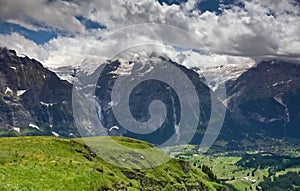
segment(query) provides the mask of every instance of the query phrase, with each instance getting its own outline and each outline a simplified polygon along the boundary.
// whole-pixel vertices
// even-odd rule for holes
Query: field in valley
[[[282,190],[288,190],[291,186],[292,190],[297,190],[300,186],[299,182],[300,178],[299,174],[300,170],[300,159],[298,150],[291,149],[279,155],[277,151],[276,154],[269,152],[258,151],[246,152],[242,151],[222,152],[213,152],[206,154],[200,154],[198,151],[196,146],[186,145],[176,147],[168,148],[165,151],[170,155],[174,157],[189,161],[196,166],[207,165],[217,177],[221,183],[229,185],[232,190],[237,190],[241,191],[250,190],[268,190],[273,191],[274,189],[269,185],[280,184],[277,187]],[[274,179],[275,180],[281,183],[275,183]],[[294,177],[293,181],[290,180]]]

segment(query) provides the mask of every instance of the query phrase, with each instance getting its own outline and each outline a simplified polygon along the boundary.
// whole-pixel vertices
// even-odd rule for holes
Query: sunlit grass
[[[221,185],[210,182],[207,176],[198,168],[190,165],[186,162],[168,158],[168,162],[152,168],[136,170],[131,168],[122,168],[109,163],[105,161],[100,156],[95,156],[85,144],[86,142],[80,139],[63,139],[51,137],[20,137],[16,138],[0,138],[0,190],[7,191],[15,190],[34,191],[54,190],[52,191],[97,190],[136,190],[188,190],[194,186],[202,186],[213,190],[222,189]],[[110,156],[112,151],[119,157],[115,160],[129,159],[133,154],[137,159],[128,163],[131,165],[136,162],[137,167],[145,166],[156,160],[157,161],[165,159],[166,155],[161,151],[154,149],[150,144],[137,140],[119,137],[113,137],[113,140],[129,149],[135,149],[133,153],[129,153],[111,144],[109,137],[94,137],[89,139],[89,143],[94,142],[95,149],[104,149],[101,153]],[[143,155],[143,159],[138,157]]]

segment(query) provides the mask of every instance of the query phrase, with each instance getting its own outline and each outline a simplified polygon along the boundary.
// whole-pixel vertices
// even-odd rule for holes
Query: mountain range
[[[300,80],[300,66],[296,64],[278,60],[262,61],[244,72],[237,78],[226,82],[227,99],[217,101],[218,106],[226,108],[224,123],[219,138],[230,142],[240,140],[246,137],[268,136],[281,139],[286,137],[299,139],[300,135],[298,124],[300,124]],[[36,60],[26,57],[18,57],[15,52],[6,48],[0,48],[0,136],[36,135],[51,135],[63,137],[80,136],[75,126],[72,110],[72,84],[68,81],[63,80]],[[190,143],[200,143],[211,116],[211,107],[214,91],[210,89],[205,80],[195,69],[189,69],[165,57],[153,56],[146,60],[125,62],[120,60],[110,61],[99,67],[102,71],[97,81],[96,96],[101,109],[99,114],[107,135],[115,135],[126,136],[141,139],[156,144],[161,144],[173,134],[177,133],[179,137],[184,137],[184,133],[190,133],[185,129],[176,129],[180,116],[180,102],[189,101],[187,96],[181,101],[173,88],[166,84],[153,80],[143,82],[138,85],[130,95],[129,107],[133,117],[139,121],[144,122],[150,119],[149,106],[151,102],[158,99],[166,105],[166,119],[163,123],[162,127],[149,134],[137,134],[127,130],[119,124],[112,110],[111,95],[114,84],[117,78],[124,76],[124,71],[140,71],[139,75],[146,76],[154,69],[158,68],[167,63],[181,70],[192,82],[199,98],[199,122],[197,131]],[[68,68],[64,70],[64,75],[69,75],[69,79],[76,78],[77,69]],[[93,74],[83,74],[92,76],[98,74],[96,69]],[[125,74],[129,78],[134,77],[130,74]],[[88,87],[91,84],[84,84]],[[191,116],[195,113],[191,111]]]

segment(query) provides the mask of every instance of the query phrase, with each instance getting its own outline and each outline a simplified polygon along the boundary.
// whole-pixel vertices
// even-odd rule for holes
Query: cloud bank
[[[10,34],[0,35],[0,45],[15,49],[19,54],[23,53],[40,61],[47,66],[55,67],[73,65],[77,65],[84,61],[88,56],[103,59],[115,48],[127,48],[129,41],[133,41],[137,44],[150,43],[163,44],[157,39],[172,38],[178,41],[185,41],[175,36],[170,36],[162,30],[154,30],[148,31],[138,27],[141,23],[154,23],[174,26],[194,35],[201,43],[201,47],[195,48],[208,50],[213,57],[202,57],[198,61],[202,63],[204,58],[208,58],[205,63],[209,66],[218,64],[220,65],[229,64],[235,56],[234,63],[239,59],[242,65],[246,59],[249,64],[249,59],[256,60],[275,58],[288,59],[299,61],[300,57],[300,38],[298,34],[300,30],[300,11],[299,4],[293,0],[267,0],[263,1],[255,0],[240,0],[233,4],[221,6],[219,14],[209,11],[201,12],[196,8],[197,0],[191,0],[178,4],[169,5],[151,0],[123,0],[111,1],[103,0],[87,1],[75,0],[71,1],[45,0],[19,1],[15,0],[0,0],[0,22],[13,22],[31,30],[44,30],[57,31],[58,37],[46,43],[39,45],[29,39],[24,38],[18,31]],[[136,25],[136,30],[115,36],[109,39],[104,38],[110,33],[123,27],[132,26]],[[88,29],[82,21],[78,20],[78,16],[85,18],[102,25],[107,28]],[[179,43],[182,47],[189,48],[190,44]]]

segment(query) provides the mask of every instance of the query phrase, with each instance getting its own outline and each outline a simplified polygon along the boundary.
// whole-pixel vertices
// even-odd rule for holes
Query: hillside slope
[[[160,166],[144,170],[135,170],[113,166],[95,155],[80,139],[62,139],[51,137],[21,137],[19,138],[0,138],[1,147],[0,152],[0,190],[31,190],[35,191],[44,190],[53,190],[57,191],[62,190],[66,191],[81,190],[159,190],[226,190],[226,188],[216,183],[210,181],[207,175],[202,172],[198,167],[191,166],[186,162],[173,159],[167,163]],[[131,139],[116,137],[115,140],[122,144],[130,145],[131,148],[152,147],[147,143]],[[105,139],[102,136],[98,139]]]

